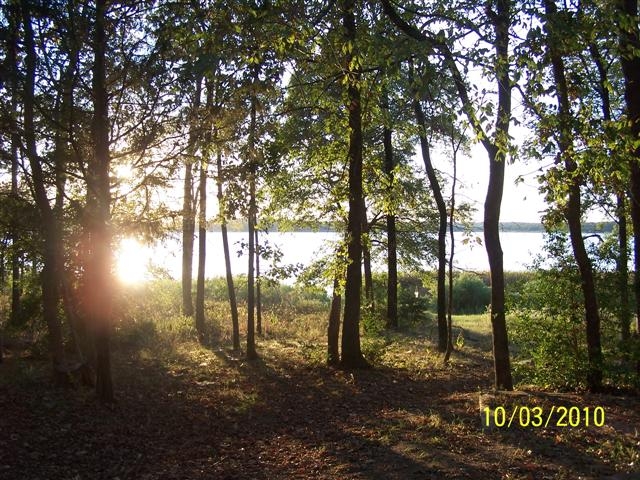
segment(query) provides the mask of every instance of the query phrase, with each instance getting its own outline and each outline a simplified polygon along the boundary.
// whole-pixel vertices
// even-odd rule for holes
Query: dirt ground
[[[481,428],[480,395],[491,388],[491,363],[488,354],[465,346],[447,367],[432,359],[427,341],[416,337],[410,341],[393,343],[379,356],[373,369],[349,372],[327,368],[320,363],[322,345],[307,346],[292,342],[263,341],[260,345],[261,360],[251,363],[225,349],[205,349],[186,343],[173,356],[158,356],[146,349],[120,347],[114,350],[114,379],[118,403],[112,406],[98,405],[91,390],[54,389],[47,380],[47,361],[11,354],[0,367],[0,480],[155,479],[565,479],[640,478],[640,399],[636,396],[561,394],[530,391],[516,394],[484,396],[483,400],[493,411],[502,406],[508,416],[517,408],[538,406],[544,414],[561,406],[585,408],[603,407],[605,413],[604,426],[585,426],[583,417],[578,427],[554,425],[559,421],[555,416],[546,427],[520,427],[517,420],[510,426]]]

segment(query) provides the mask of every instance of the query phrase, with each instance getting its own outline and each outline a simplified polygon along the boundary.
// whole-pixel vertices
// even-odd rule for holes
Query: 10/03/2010
[[[484,425],[494,425],[499,428],[505,427],[509,428],[518,426],[522,428],[532,427],[536,428],[559,427],[577,427],[581,426],[588,427],[593,426],[602,428],[605,424],[605,412],[603,406],[592,407],[562,406],[551,406],[547,411],[541,406],[532,407],[515,405],[510,412],[503,405],[493,408],[485,407],[482,412]]]

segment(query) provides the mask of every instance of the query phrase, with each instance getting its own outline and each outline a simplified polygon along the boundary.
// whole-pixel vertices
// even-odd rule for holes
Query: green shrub
[[[475,314],[484,312],[491,301],[491,290],[478,276],[468,273],[464,273],[454,278],[453,291],[453,310],[455,314]]]
[[[585,386],[588,364],[584,304],[580,276],[569,249],[566,235],[555,234],[549,236],[546,248],[548,255],[546,263],[552,265],[534,271],[531,278],[516,293],[509,296],[509,331],[515,356],[514,370],[520,381],[549,387],[575,389]],[[595,268],[596,286],[600,309],[603,382],[619,386],[637,386],[639,380],[634,371],[635,362],[640,358],[635,345],[620,345],[619,305],[619,294],[617,284],[612,277],[612,273]],[[603,268],[607,264],[594,257],[593,266]]]
[[[401,322],[413,326],[420,324],[431,319],[429,312],[431,301],[430,297],[425,295],[421,295],[419,290],[407,288],[401,285],[398,294],[398,314]],[[417,290],[418,295],[415,294]]]

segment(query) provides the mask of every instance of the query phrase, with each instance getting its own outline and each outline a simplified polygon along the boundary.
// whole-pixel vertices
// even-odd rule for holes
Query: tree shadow
[[[114,360],[119,402],[110,409],[96,404],[90,396],[69,392],[44,392],[39,385],[31,385],[31,396],[23,389],[0,391],[0,408],[11,415],[0,417],[0,430],[12,433],[0,441],[0,478],[61,478],[181,479],[185,478],[246,479],[332,478],[361,479],[502,478],[507,472],[515,478],[552,478],[564,468],[586,478],[596,478],[593,472],[615,473],[611,466],[547,432],[533,429],[512,429],[483,433],[480,426],[477,386],[479,380],[488,385],[488,376],[479,377],[472,369],[459,369],[454,380],[449,376],[422,377],[403,369],[377,368],[359,371],[345,371],[304,363],[295,352],[295,346],[278,346],[270,351],[265,348],[260,359],[251,362],[227,349],[213,347],[209,353],[200,349],[169,361],[140,357],[135,351],[127,355],[122,349]]]

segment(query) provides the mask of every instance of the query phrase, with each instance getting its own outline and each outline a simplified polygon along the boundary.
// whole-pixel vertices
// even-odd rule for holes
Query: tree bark
[[[248,267],[247,284],[248,288],[247,299],[247,307],[248,311],[247,322],[247,359],[252,360],[258,358],[255,343],[255,271],[254,267],[255,257],[255,228],[257,215],[256,196],[256,177],[257,171],[255,145],[255,138],[257,126],[256,119],[256,104],[257,102],[255,90],[259,72],[259,67],[255,66],[251,87],[252,93],[250,111],[250,121],[248,139],[249,163],[249,185],[248,240]]]
[[[231,267],[230,253],[227,228],[227,215],[224,200],[222,155],[219,149],[217,155],[217,175],[216,179],[217,187],[217,194],[221,227],[221,232],[223,243],[223,249],[227,287],[230,308],[232,321],[232,339],[234,351],[240,351],[239,319],[236,295]]]
[[[339,290],[340,288],[340,283],[337,274],[334,279],[333,286],[332,300],[329,314],[327,334],[327,364],[330,366],[334,366],[338,365],[340,360],[339,355],[339,338],[340,320],[342,301],[342,297]]]
[[[201,102],[202,79],[199,75],[196,82],[196,89],[194,94],[187,154],[188,158],[185,159],[185,176],[183,188],[182,235],[182,309],[185,316],[190,317],[194,316],[194,309],[192,289],[193,273],[193,260],[195,225],[195,206],[193,178],[194,160],[199,127],[198,122],[199,110]]]
[[[618,242],[619,254],[616,259],[616,268],[620,300],[618,312],[622,344],[625,350],[629,347],[628,343],[631,337],[631,313],[629,295],[628,249],[627,212],[627,204],[625,194],[626,185],[617,187],[618,191],[616,195],[616,215],[618,219]],[[606,123],[611,121],[611,103],[609,91],[607,87],[608,79],[608,72],[596,43],[590,43],[589,48],[592,59],[596,65],[598,73],[598,91],[601,100],[603,119]]]
[[[447,314],[447,334],[446,347],[444,359],[444,363],[448,362],[453,351],[452,328],[453,296],[453,264],[455,249],[454,224],[454,218],[456,205],[455,200],[455,195],[457,183],[457,150],[454,145],[453,160],[453,176],[451,189],[451,193],[449,217],[449,228],[450,248],[448,266],[448,291]]]
[[[255,231],[255,240],[256,258],[255,258],[256,276],[256,330],[259,336],[263,334],[262,323],[262,314],[261,291],[260,261],[261,251],[259,241],[259,233],[257,229]]]
[[[617,11],[625,21],[621,24],[619,32],[620,58],[625,83],[624,94],[628,119],[630,123],[630,130],[631,138],[635,143],[640,139],[640,54],[640,36],[638,32],[638,0],[616,0]],[[640,145],[636,143],[632,152],[633,156],[630,167],[631,175],[631,183],[629,193],[633,231],[634,247],[634,293],[636,301],[636,337],[640,343]],[[637,366],[637,372],[640,376],[640,360]]]
[[[600,319],[592,267],[584,244],[581,222],[581,193],[579,176],[576,175],[577,165],[573,157],[571,122],[571,112],[563,58],[557,47],[555,38],[558,34],[553,27],[552,21],[557,15],[555,0],[544,0],[546,20],[547,46],[551,60],[558,106],[558,112],[560,128],[558,134],[559,159],[564,161],[565,170],[570,176],[570,181],[567,205],[564,213],[568,224],[573,253],[579,269],[584,300],[588,357],[589,363],[587,377],[588,388],[592,392],[598,392],[602,386],[602,359],[600,329]]]
[[[387,299],[386,328],[390,329],[398,327],[398,282],[397,259],[397,240],[396,217],[394,213],[389,212],[386,216],[387,250]],[[385,124],[383,130],[384,164],[389,186],[388,191],[389,195],[393,195],[394,183],[394,165],[395,167],[392,139],[392,130]],[[385,97],[383,107],[388,112],[389,108],[387,99]]]
[[[342,352],[340,364],[345,368],[359,368],[369,366],[361,353],[360,336],[360,329],[362,274],[362,241],[364,217],[365,217],[362,179],[363,159],[362,116],[359,80],[360,76],[359,72],[353,69],[353,50],[347,49],[344,66],[347,83],[347,103],[349,131],[348,167],[349,189],[349,206],[347,230],[348,238],[347,256],[348,262],[346,274],[344,315],[342,339]],[[344,33],[344,41],[355,49],[356,35],[355,0],[341,0],[340,4]]]
[[[192,293],[193,259],[195,224],[193,210],[193,166],[188,160],[185,166],[184,195],[183,200],[183,214],[182,237],[183,242],[182,259],[182,309],[185,316],[190,317],[194,315],[193,297]]]
[[[619,254],[616,260],[616,270],[618,274],[618,286],[620,294],[619,315],[621,338],[624,349],[627,345],[631,338],[631,314],[628,283],[629,279],[628,265],[627,220],[626,216],[627,214],[626,198],[624,193],[620,191],[617,195],[618,238]]]
[[[375,309],[375,303],[372,268],[371,261],[371,252],[368,241],[368,236],[369,232],[366,216],[366,205],[365,208],[365,214],[363,222],[363,235],[367,240],[362,242],[362,261],[364,272],[365,298],[368,312],[374,315]]]
[[[43,266],[41,274],[41,282],[43,309],[43,316],[49,332],[50,352],[53,364],[54,377],[57,383],[64,383],[65,377],[62,371],[64,360],[63,338],[61,325],[58,315],[59,294],[58,277],[59,229],[47,195],[47,189],[41,160],[37,152],[34,118],[36,62],[36,55],[29,3],[23,0],[22,5],[23,22],[26,56],[25,61],[26,70],[25,75],[25,85],[23,97],[24,107],[24,134],[26,153],[31,169],[34,194],[41,221],[41,229],[44,243],[43,248]]]
[[[439,222],[438,235],[438,262],[437,285],[437,306],[438,328],[438,351],[445,352],[447,348],[447,327],[445,286],[446,282],[446,244],[447,222],[447,209],[430,155],[430,146],[426,134],[427,127],[426,120],[422,107],[419,100],[414,100],[413,106],[417,124],[420,132],[419,136],[421,151],[426,172],[431,186],[438,211]]]
[[[10,69],[8,83],[11,93],[11,112],[10,117],[11,139],[11,198],[16,203],[19,195],[18,188],[19,152],[21,142],[17,118],[19,102],[19,74],[17,61],[17,52],[19,40],[19,20],[21,16],[18,3],[14,2],[8,6],[7,11],[9,25],[7,39],[7,63]],[[17,323],[21,316],[20,256],[19,247],[20,240],[18,232],[18,222],[14,214],[11,219],[11,228],[10,237],[12,247],[10,253],[11,270],[12,274],[11,285],[11,310],[9,322],[13,324]]]
[[[207,195],[206,191],[207,185],[207,180],[208,162],[205,154],[203,154],[200,164],[199,181],[199,202],[198,225],[198,262],[196,292],[195,319],[195,324],[199,342],[203,345],[206,341],[205,322],[205,276],[206,254],[206,244],[207,226],[206,213]]]
[[[109,170],[110,165],[108,99],[106,73],[106,0],[97,0],[95,8],[95,21],[93,35],[93,48],[94,58],[92,88],[94,113],[92,126],[93,154],[90,167],[87,173],[88,221],[89,258],[87,262],[85,287],[86,291],[88,315],[88,324],[94,328],[94,334],[96,353],[96,391],[99,399],[103,402],[113,402],[114,398],[111,371],[110,344],[111,316],[111,288],[112,284],[111,271],[111,233],[109,229],[110,213],[110,193]]]

